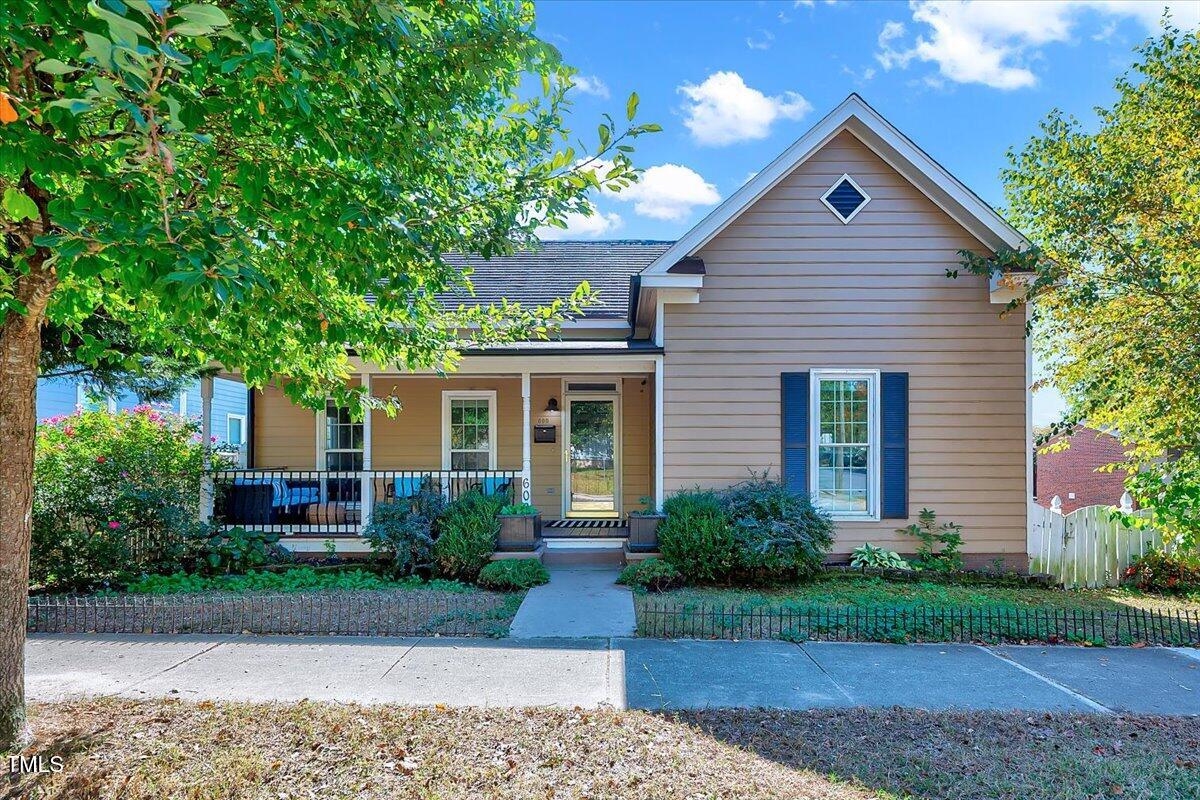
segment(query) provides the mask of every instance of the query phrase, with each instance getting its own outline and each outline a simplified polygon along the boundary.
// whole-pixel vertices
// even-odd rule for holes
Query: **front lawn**
[[[1063,590],[1016,584],[963,584],[895,580],[831,570],[810,581],[763,589],[700,587],[657,593],[639,592],[634,596],[641,636],[795,639],[822,638],[874,641],[941,641],[965,639],[987,641],[1076,641],[1097,644],[1130,644],[1142,641],[1193,643],[1200,635],[1200,598],[1168,598],[1145,595],[1127,589]]]
[[[407,636],[419,635],[505,636],[526,591],[489,591],[455,581],[409,577],[395,580],[357,569],[335,571],[298,567],[281,572],[253,571],[243,575],[207,577],[191,575],[148,576],[131,585],[127,593],[108,593],[86,597],[31,596],[26,627],[32,633],[153,633],[334,635]]]
[[[673,715],[633,711],[530,710],[373,707],[326,704],[226,704],[106,699],[34,705],[30,716],[37,738],[26,754],[63,755],[64,771],[14,779],[8,796],[145,800],[169,797],[220,798],[569,798],[609,797],[866,800],[915,796],[932,800],[1139,798],[1170,800],[1200,796],[1197,725],[1191,719],[1006,713],[934,713],[901,710],[773,711],[710,711]]]

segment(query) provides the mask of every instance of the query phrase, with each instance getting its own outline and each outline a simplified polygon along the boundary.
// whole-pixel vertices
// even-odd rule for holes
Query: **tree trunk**
[[[28,735],[24,703],[24,651],[27,609],[33,485],[34,441],[36,425],[36,392],[40,346],[40,327],[50,295],[56,283],[55,273],[34,262],[29,273],[17,280],[16,295],[25,305],[28,313],[24,315],[10,313],[0,326],[0,748],[21,747]]]

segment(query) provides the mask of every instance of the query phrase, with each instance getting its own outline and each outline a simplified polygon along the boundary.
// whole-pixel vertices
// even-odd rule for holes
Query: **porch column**
[[[654,385],[654,424],[653,428],[654,448],[654,495],[655,509],[660,511],[664,500],[664,476],[663,405],[663,373],[663,360],[660,355],[655,362]]]
[[[363,412],[363,470],[361,474],[361,488],[360,492],[361,500],[360,518],[362,527],[370,524],[373,511],[373,492],[374,486],[372,474],[372,422],[373,410],[369,405]],[[362,373],[361,384],[367,397],[371,398],[372,386],[370,373]]]
[[[203,465],[204,475],[202,482],[200,504],[200,518],[203,523],[212,520],[214,493],[212,470],[213,465],[211,456],[213,443],[212,438],[212,404],[214,389],[214,380],[212,376],[203,376],[200,381],[201,397],[201,437],[203,448]]]
[[[521,376],[522,406],[522,471],[520,489],[520,502],[530,503],[532,495],[531,486],[531,381],[529,372],[523,372]]]

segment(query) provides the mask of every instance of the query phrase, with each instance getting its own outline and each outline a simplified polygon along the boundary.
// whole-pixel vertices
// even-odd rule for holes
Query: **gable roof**
[[[753,204],[829,141],[843,131],[849,132],[912,183],[958,223],[993,251],[1002,247],[1023,248],[1030,244],[1026,238],[1001,218],[998,213],[886,120],[857,94],[851,94],[836,108],[654,260],[644,271],[644,275],[668,274],[682,260],[693,256]]]
[[[587,281],[593,291],[599,293],[599,304],[587,308],[585,317],[589,320],[626,318],[630,300],[630,280],[671,246],[670,241],[628,240],[601,241],[544,241],[538,248],[486,259],[477,256],[447,255],[444,260],[456,267],[472,269],[473,295],[462,292],[446,293],[438,298],[446,306],[486,304],[506,299],[530,307],[547,304],[555,299],[569,296],[582,281]]]

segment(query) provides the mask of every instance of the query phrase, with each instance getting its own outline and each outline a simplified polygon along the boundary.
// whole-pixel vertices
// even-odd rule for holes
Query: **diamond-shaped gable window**
[[[821,198],[822,202],[844,223],[850,222],[865,206],[871,199],[862,188],[857,185],[850,176],[843,174]]]

